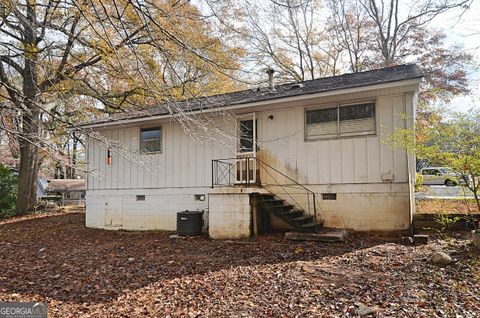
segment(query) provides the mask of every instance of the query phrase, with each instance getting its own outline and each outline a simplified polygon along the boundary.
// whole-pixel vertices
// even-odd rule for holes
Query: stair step
[[[329,232],[317,233],[292,232],[288,232],[285,234],[285,238],[291,240],[311,241],[330,242],[344,242],[346,238],[345,232],[341,231],[327,231]]]
[[[257,197],[264,198],[273,198],[276,196],[273,194],[263,193],[259,193],[254,195]]]
[[[284,204],[280,205],[270,205],[269,208],[272,209],[279,209],[283,211],[287,211],[291,210],[296,206],[289,204]]]
[[[279,215],[287,217],[291,217],[294,218],[296,216],[301,216],[305,213],[304,210],[294,209],[290,210],[289,210],[279,213]]]
[[[301,226],[305,228],[314,227],[323,226],[323,221],[319,222],[318,220],[315,224],[315,222],[311,222],[303,225]]]
[[[316,232],[323,227],[323,222],[315,222],[315,217],[311,215],[306,215],[305,210],[304,210],[290,203],[286,200],[280,198],[274,194],[262,193],[255,195],[260,208],[266,212],[271,213],[283,219],[287,223],[298,231],[303,233],[310,232]]]
[[[305,215],[295,218],[293,218],[292,221],[296,222],[300,222],[309,221],[313,220],[313,216]],[[310,222],[306,223],[309,224],[310,224]]]
[[[323,221],[317,221],[316,223],[314,222],[307,223],[300,226],[299,229],[302,232],[317,232],[318,230],[323,228]]]
[[[273,199],[268,199],[262,200],[263,203],[267,203],[271,204],[276,203],[282,204],[286,201],[282,199],[277,199],[271,198]]]

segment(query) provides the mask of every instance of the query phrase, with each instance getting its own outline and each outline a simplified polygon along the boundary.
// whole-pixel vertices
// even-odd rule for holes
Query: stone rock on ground
[[[447,265],[451,263],[452,263],[452,258],[447,254],[445,252],[437,251],[431,255],[431,260],[433,264],[440,265]]]
[[[373,308],[361,305],[358,309],[357,311],[357,315],[361,316],[361,317],[370,315],[375,313],[375,310]]]
[[[480,249],[480,230],[475,230],[477,231],[472,231],[472,237],[473,245],[478,249]],[[480,227],[480,224],[479,225]]]

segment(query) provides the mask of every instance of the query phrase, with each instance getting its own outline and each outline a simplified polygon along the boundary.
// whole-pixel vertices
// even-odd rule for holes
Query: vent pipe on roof
[[[266,72],[268,75],[269,88],[270,90],[274,90],[275,89],[274,86],[273,73],[274,75],[275,70],[271,68],[268,68],[266,71]]]

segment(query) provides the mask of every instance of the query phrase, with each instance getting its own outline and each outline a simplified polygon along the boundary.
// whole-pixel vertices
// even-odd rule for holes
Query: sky
[[[457,9],[442,14],[432,21],[431,21],[429,27],[436,28],[443,30],[447,35],[447,43],[463,45],[465,51],[473,55],[477,68],[470,69],[470,74],[471,85],[470,83],[471,92],[466,96],[461,96],[454,98],[446,108],[455,111],[465,112],[474,107],[480,108],[480,0],[472,0],[471,6],[469,10]],[[405,1],[403,10],[407,11],[408,7],[407,3],[411,3],[411,1]],[[202,2],[198,0],[193,2],[202,7]],[[251,0],[254,2],[263,0]]]
[[[459,11],[453,12],[442,15],[432,22],[431,26],[437,28],[442,28],[448,36],[447,39],[452,43],[461,43],[466,51],[474,55],[477,64],[480,64],[480,0],[473,0],[471,8],[458,18]],[[473,107],[480,108],[480,69],[471,69],[470,79],[471,77],[471,93],[467,96],[461,96],[454,99],[449,106],[450,110],[466,112]]]

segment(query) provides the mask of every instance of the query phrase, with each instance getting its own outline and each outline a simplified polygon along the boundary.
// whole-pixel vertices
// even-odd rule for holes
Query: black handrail
[[[212,188],[215,186],[232,186],[237,183],[234,181],[239,181],[239,184],[250,186],[252,182],[256,182],[255,177],[255,170],[252,178],[250,175],[251,161],[256,159],[253,157],[244,157],[242,158],[235,158],[213,159],[212,162]],[[256,161],[252,169],[256,170]],[[237,168],[239,169],[237,172]]]
[[[261,160],[257,158],[255,158],[257,162],[264,166],[269,168],[276,172],[295,184],[296,185],[306,190],[307,194],[307,200],[309,215],[310,213],[310,201],[309,194],[313,195],[312,196],[313,206],[313,214],[315,223],[317,223],[317,206],[316,193],[310,189],[303,185],[298,182],[282,172]],[[280,184],[275,178],[269,174],[276,183],[284,190],[286,194],[290,196],[295,203],[299,206],[300,206],[294,199],[284,188],[285,185]]]
[[[305,190],[307,195],[307,205],[308,213],[311,215],[310,195],[313,203],[313,214],[315,223],[317,223],[317,200],[316,193],[292,178],[258,158],[254,157],[246,157],[242,158],[232,157],[234,158],[214,159],[212,161],[212,189],[216,186],[234,186],[237,179],[237,166],[240,161],[245,161],[246,177],[245,183],[241,183],[241,185],[249,186],[251,181],[250,174],[250,160],[255,160],[255,164],[254,169],[256,169],[258,163],[263,166],[265,171],[282,189],[293,201],[298,207],[302,207],[286,189],[285,191],[285,187],[293,187],[283,184],[283,185],[274,178],[267,170],[270,169],[281,175],[295,185]],[[243,174],[243,170],[241,168],[239,174]],[[256,170],[252,173],[256,174]],[[233,161],[234,163],[228,162]],[[232,180],[232,175],[233,177],[233,183]]]
[[[216,185],[224,185],[229,186],[233,185],[231,181],[231,176],[233,165],[232,163],[227,162],[223,161],[229,159],[220,159],[218,160],[212,160],[212,188]],[[219,174],[220,171],[220,176]]]

